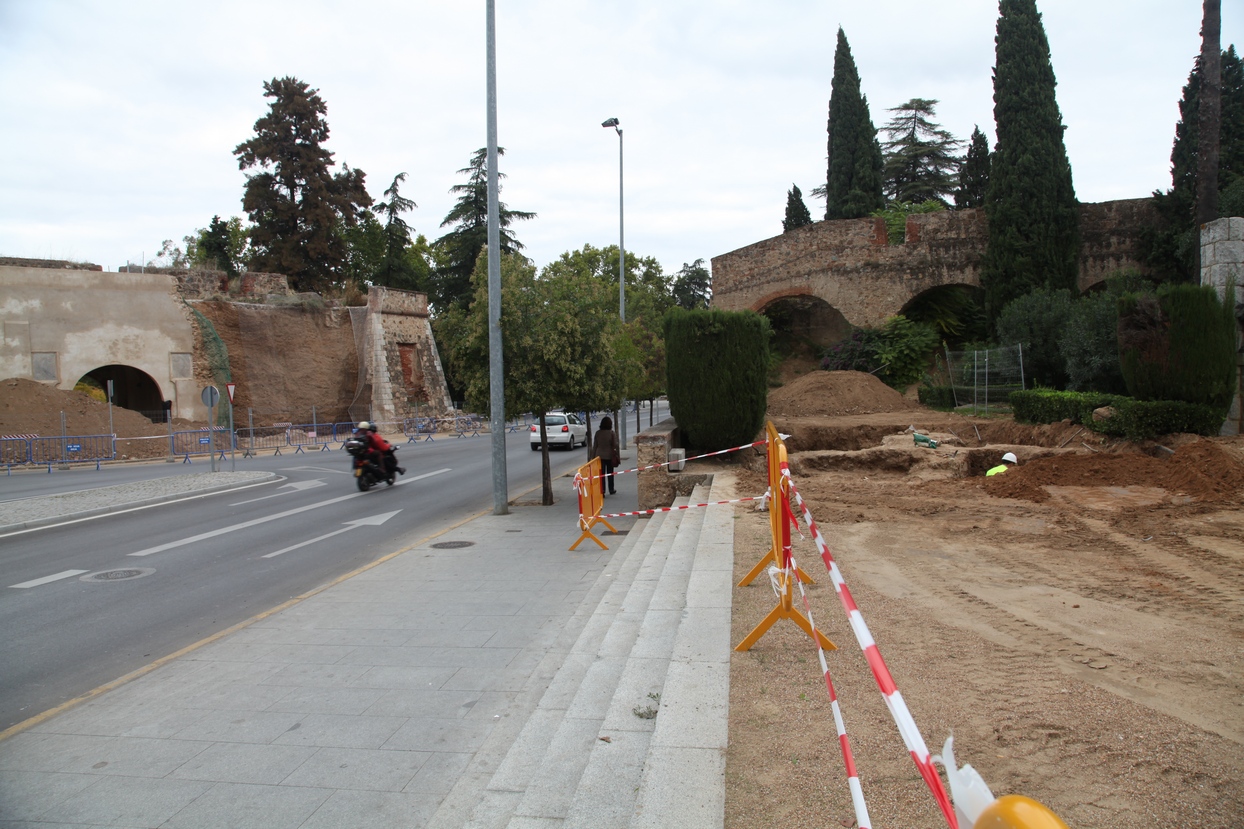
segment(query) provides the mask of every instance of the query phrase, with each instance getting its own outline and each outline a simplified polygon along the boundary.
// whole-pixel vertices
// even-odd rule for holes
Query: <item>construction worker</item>
[[[986,477],[993,476],[997,474],[1005,473],[1011,465],[1017,464],[1017,458],[1013,452],[1007,452],[1002,457],[1002,463],[990,469],[986,473]]]

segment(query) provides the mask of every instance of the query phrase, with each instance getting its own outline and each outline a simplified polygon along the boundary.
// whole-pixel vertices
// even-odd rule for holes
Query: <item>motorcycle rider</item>
[[[394,473],[404,474],[406,470],[402,467],[397,465],[396,457],[391,444],[379,434],[378,428],[374,422],[362,421],[359,425],[356,433],[365,440],[369,450],[377,460],[377,465],[383,469],[388,477],[392,477]]]

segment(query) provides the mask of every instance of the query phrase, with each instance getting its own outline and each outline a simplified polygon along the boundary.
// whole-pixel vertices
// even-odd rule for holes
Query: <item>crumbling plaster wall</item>
[[[781,297],[814,296],[828,303],[855,326],[877,326],[925,290],[946,285],[980,286],[980,265],[987,241],[987,224],[983,209],[966,209],[908,216],[905,244],[890,245],[882,218],[870,218],[819,222],[713,258],[713,307],[725,310],[760,310]],[[1149,198],[1080,205],[1082,248],[1079,264],[1079,286],[1082,291],[1103,280],[1110,272],[1128,267],[1145,270],[1140,260],[1140,234],[1157,220]]]
[[[144,372],[156,382],[163,400],[172,400],[176,417],[191,417],[198,402],[198,391],[191,367],[194,332],[188,313],[177,295],[174,280],[166,274],[117,273],[94,270],[0,265],[0,325],[4,326],[0,348],[0,378],[19,377],[44,382],[62,389],[72,389],[81,376],[108,364],[126,364]]]

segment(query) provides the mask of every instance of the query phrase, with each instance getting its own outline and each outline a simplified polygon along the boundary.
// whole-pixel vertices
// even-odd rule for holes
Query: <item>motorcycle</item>
[[[395,473],[388,473],[381,464],[376,462],[373,454],[369,449],[366,440],[358,437],[349,437],[344,444],[344,448],[352,458],[353,473],[359,491],[365,492],[384,481],[389,487],[395,484]]]

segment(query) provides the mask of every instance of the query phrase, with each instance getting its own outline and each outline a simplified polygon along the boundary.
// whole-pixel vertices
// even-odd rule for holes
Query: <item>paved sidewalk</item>
[[[609,550],[587,542],[568,552],[577,535],[577,505],[569,478],[555,478],[556,506],[537,506],[539,491],[521,496],[509,516],[480,515],[435,537],[418,540],[404,550],[141,672],[131,679],[0,741],[0,827],[166,827],[170,829],[460,826],[540,700],[621,564],[615,555],[626,536],[601,535]],[[619,477],[619,494],[605,501],[606,510],[635,509],[635,475]],[[636,522],[628,518],[610,521],[623,532]]]

